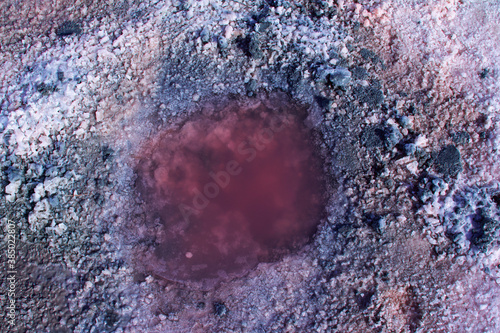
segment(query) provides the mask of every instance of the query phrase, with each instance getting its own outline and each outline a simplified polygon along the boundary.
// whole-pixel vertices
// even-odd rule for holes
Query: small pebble
[[[404,151],[407,156],[413,156],[415,153],[417,148],[415,144],[411,143],[409,143],[404,145]]]
[[[250,79],[245,85],[245,87],[247,91],[247,95],[250,97],[254,95],[258,87],[258,84],[256,80],[254,79]]]
[[[257,60],[262,58],[263,56],[263,54],[261,50],[261,46],[259,41],[255,35],[253,35],[252,37],[251,35],[250,41],[248,46],[248,50],[250,54],[252,57],[253,58]]]
[[[345,68],[340,67],[333,69],[329,67],[324,67],[318,70],[318,78],[320,82],[324,83],[333,87],[342,87],[346,86],[350,83],[351,79],[351,75],[350,71]]]
[[[201,32],[200,33],[200,38],[203,43],[208,43],[210,40],[210,32],[207,27],[203,28]]]
[[[406,116],[402,116],[398,118],[398,123],[404,128],[409,128],[411,125],[411,119]]]
[[[220,49],[225,49],[227,48],[229,44],[227,38],[226,38],[223,36],[219,36],[218,41],[218,45]]]

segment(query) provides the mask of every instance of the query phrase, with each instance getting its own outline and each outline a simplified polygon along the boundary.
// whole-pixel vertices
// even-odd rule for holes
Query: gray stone
[[[344,87],[348,85],[351,81],[351,75],[350,71],[343,67],[339,67],[334,69],[330,67],[323,67],[318,70],[318,79],[321,83],[333,88],[338,87]]]
[[[355,67],[352,71],[352,72],[354,79],[360,80],[364,80],[368,77],[368,73],[366,69],[362,67]]]
[[[261,59],[263,56],[263,52],[262,52],[260,43],[256,35],[254,33],[250,38],[249,44],[248,46],[248,50],[252,58],[256,59],[257,60]]]
[[[430,176],[425,177],[421,178],[417,186],[418,190],[417,189],[418,196],[422,203],[427,203],[431,201],[436,197],[446,188],[446,184],[441,178]]]
[[[456,145],[461,145],[469,143],[471,139],[470,134],[464,131],[458,131],[460,132],[455,132],[450,134],[451,137],[453,141]]]
[[[4,115],[0,115],[0,132],[3,132],[6,127],[7,127],[8,121],[8,116]]]
[[[365,215],[365,222],[378,233],[381,234],[386,230],[387,224],[386,217],[377,214],[369,213]]]
[[[366,103],[372,107],[376,107],[380,105],[384,100],[384,95],[382,91],[374,85],[372,85],[367,87],[361,86],[356,87],[353,92],[357,100],[361,103]]]
[[[205,29],[204,27],[200,33],[200,38],[203,43],[208,43],[210,40],[211,35],[209,29],[205,27]]]
[[[385,129],[385,142],[388,149],[391,149],[398,144],[403,137],[403,136],[397,127],[393,126],[387,126]]]
[[[228,309],[226,305],[222,302],[214,302],[213,305],[214,314],[215,314],[220,317],[221,317],[227,314],[228,313]]]
[[[222,50],[226,49],[229,45],[228,39],[223,36],[219,36],[218,41],[218,45],[221,50]]]
[[[417,148],[415,144],[413,143],[408,143],[404,145],[404,153],[408,156],[413,156],[415,153]]]
[[[495,240],[500,229],[500,222],[497,220],[483,214],[478,214],[473,218],[472,225],[473,227],[470,232],[470,240],[473,245],[477,247],[478,251],[485,252],[491,247],[491,245]]]
[[[388,149],[392,149],[397,144],[398,144],[403,137],[399,130],[394,126],[370,126],[364,129],[361,136],[361,140],[362,144],[368,148],[384,147]]]
[[[398,119],[398,123],[404,128],[409,128],[411,124],[410,119],[406,116],[400,116]]]
[[[246,84],[245,86],[247,93],[248,96],[253,96],[257,90],[258,86],[258,84],[256,80],[254,79],[250,79]]]

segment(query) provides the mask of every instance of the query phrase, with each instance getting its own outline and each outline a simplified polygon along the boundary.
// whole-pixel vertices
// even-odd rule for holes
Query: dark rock
[[[357,303],[360,310],[364,310],[367,309],[371,302],[371,300],[373,296],[375,293],[374,291],[368,291],[366,292],[360,292],[355,294],[355,298]]]
[[[498,243],[500,235],[500,224],[498,206],[498,189],[488,186],[483,187],[471,187],[458,192],[454,193],[453,197],[454,207],[444,217],[443,223],[446,228],[446,236],[458,246],[456,249],[460,252],[469,251],[473,253],[478,252],[486,252]],[[466,239],[470,245],[467,249],[464,245],[467,244]]]
[[[99,193],[95,193],[92,197],[92,198],[96,204],[100,206],[101,205],[105,202],[105,198]]]
[[[272,23],[268,22],[262,22],[258,24],[258,28],[256,29],[259,33],[263,33],[272,26]]]
[[[364,58],[362,59],[369,60],[373,58],[376,57],[376,54],[372,51],[368,49],[364,48],[363,47],[360,51],[360,55]]]
[[[258,33],[253,33],[243,38],[239,36],[236,40],[236,46],[244,52],[247,56],[257,60],[262,58],[263,54],[261,44],[258,38]]]
[[[415,154],[414,154],[418,162],[418,165],[419,169],[426,169],[432,166],[433,160],[435,156],[424,149],[419,147],[416,147]]]
[[[352,70],[352,74],[354,79],[361,80],[365,80],[368,76],[368,72],[365,68],[361,67],[354,67]]]
[[[47,165],[46,168],[45,176],[49,178],[52,178],[58,176],[62,176],[66,171],[64,167],[60,167]]]
[[[42,176],[45,170],[44,169],[43,165],[34,163],[32,164],[30,164],[30,170],[35,178],[38,178]]]
[[[142,283],[146,281],[146,275],[144,273],[140,272],[136,272],[133,276],[133,281],[136,283]]]
[[[408,108],[408,112],[413,115],[417,114],[418,112],[418,111],[414,105],[410,105]]]
[[[496,205],[499,210],[500,208],[500,193],[499,193],[495,195],[494,194],[491,198],[492,200]]]
[[[130,15],[133,20],[137,20],[141,19],[144,15],[145,14],[143,10],[136,10],[134,11],[130,14]]]
[[[369,126],[364,129],[361,135],[361,142],[365,147],[370,148],[379,148],[384,147],[390,150],[401,140],[403,136],[397,128],[393,126],[383,126],[377,125],[375,126]]]
[[[479,74],[479,75],[481,79],[485,79],[489,77],[490,75],[490,69],[488,68],[484,68]]]
[[[410,119],[406,116],[401,116],[397,119],[400,126],[402,126],[404,128],[409,128],[411,124]]]
[[[200,38],[203,43],[208,43],[210,40],[210,31],[205,26],[200,33]]]
[[[434,161],[437,171],[445,176],[445,178],[450,177],[455,177],[463,170],[462,168],[461,157],[460,153],[456,147],[452,145],[449,145],[442,148],[438,154]]]
[[[385,134],[383,129],[379,126],[370,126],[366,128],[362,131],[361,138],[361,142],[365,147],[370,148],[384,147]]]
[[[469,234],[469,239],[473,245],[477,247],[478,250],[482,252],[486,252],[497,237],[497,235],[500,230],[500,222],[480,212],[473,217],[472,224],[473,227]]]
[[[381,61],[379,57],[377,56],[375,52],[372,51],[365,48],[363,48],[360,50],[360,54],[363,58],[364,59],[370,61],[375,64],[380,62]]]
[[[252,15],[252,19],[255,20],[256,23],[261,23],[265,18],[269,16],[270,10],[269,6],[265,5],[264,4],[256,14]]]
[[[277,7],[282,5],[283,1],[281,0],[265,0],[267,4],[271,7]]]
[[[336,128],[333,132],[331,132],[328,138],[325,138],[325,144],[329,147],[332,167],[331,170],[338,178],[350,177],[361,171],[365,164],[360,162],[358,155],[359,151],[359,146],[349,133],[340,128]]]
[[[191,4],[189,0],[180,0],[176,5],[177,9],[183,11],[187,11],[191,6]]]
[[[7,127],[8,121],[8,116],[6,115],[0,115],[0,132],[3,132],[6,127]]]
[[[217,301],[213,303],[213,308],[214,314],[220,317],[221,317],[227,314],[228,313],[228,309],[224,303],[222,302]]]
[[[79,24],[73,21],[64,21],[56,30],[56,35],[60,37],[63,37],[75,34],[79,34],[81,33],[81,29]]]
[[[329,1],[319,0],[315,0],[311,1],[311,14],[315,17],[322,17],[322,16],[330,14],[331,10],[330,6],[328,2]]]
[[[5,145],[10,145],[12,141],[11,140],[14,135],[14,131],[10,129],[5,132],[3,136],[3,140],[2,140]]]
[[[222,50],[226,49],[229,45],[229,43],[227,39],[223,36],[219,36],[218,41],[218,45],[221,50]]]
[[[314,97],[319,107],[326,110],[329,110],[331,106],[331,100],[329,99],[318,95]]]
[[[317,71],[317,79],[320,83],[325,85],[330,88],[343,87],[347,86],[351,80],[351,73],[347,69],[342,67],[338,67],[334,69],[328,66],[323,66],[325,67],[320,67]]]
[[[257,60],[261,59],[263,57],[263,53],[261,49],[261,46],[256,34],[252,34],[252,36],[250,36],[250,39],[248,45],[248,51],[251,57]]]
[[[359,86],[354,89],[354,95],[360,103],[366,103],[372,107],[376,107],[380,105],[384,100],[384,95],[382,91],[372,85],[367,87]]]
[[[361,23],[358,21],[354,22],[354,23],[352,27],[353,32],[356,32],[354,33],[358,32],[361,26]]]
[[[334,59],[338,61],[342,58],[341,57],[338,52],[336,48],[332,48],[334,49],[329,50],[328,54],[331,59]]]
[[[64,79],[64,72],[60,70],[58,70],[56,74],[57,76],[58,81],[63,81]]]
[[[108,160],[112,160],[113,156],[115,152],[113,149],[106,145],[105,144],[102,148],[102,159],[104,162]]]
[[[380,80],[374,79],[371,84],[370,86],[375,89],[379,89],[380,90],[382,89],[382,85]]]
[[[44,96],[47,96],[58,90],[57,86],[53,84],[47,84],[43,82],[36,84],[36,90]]]
[[[290,90],[294,90],[299,84],[302,80],[302,73],[298,65],[296,64],[291,64],[285,68],[287,81]]]
[[[446,183],[440,178],[428,175],[421,178],[417,186],[417,195],[423,204],[427,203],[436,197],[442,191],[446,188]]]
[[[237,47],[238,48],[243,51],[243,52],[246,56],[250,57],[252,56],[249,50],[249,46],[251,38],[251,36],[249,35],[244,37],[239,36],[235,39],[235,43]]]
[[[18,169],[13,167],[8,167],[6,171],[9,182],[14,182],[20,180],[23,182],[24,182],[25,178],[21,170]]]
[[[461,131],[459,132],[455,132],[450,134],[451,137],[453,141],[456,145],[463,145],[469,143],[471,139],[470,135],[466,132],[465,131]]]
[[[380,234],[384,232],[386,227],[386,218],[383,216],[376,214],[371,213],[367,213],[364,217],[365,223],[370,226],[374,230]]]
[[[381,176],[382,174],[387,173],[386,163],[375,160],[374,163],[372,163],[371,167],[373,175],[377,178]]]
[[[107,310],[104,317],[104,322],[105,326],[109,329],[113,328],[117,323],[119,320],[119,316],[115,311],[111,310]]]
[[[404,145],[404,151],[405,155],[409,156],[413,156],[416,152],[417,148],[415,144],[411,143],[408,143]]]
[[[403,136],[397,127],[390,125],[385,127],[385,144],[387,148],[389,150],[393,148],[400,142],[403,137]]]
[[[257,90],[258,86],[258,84],[256,80],[254,79],[250,79],[245,85],[246,90],[249,97],[253,96]]]

